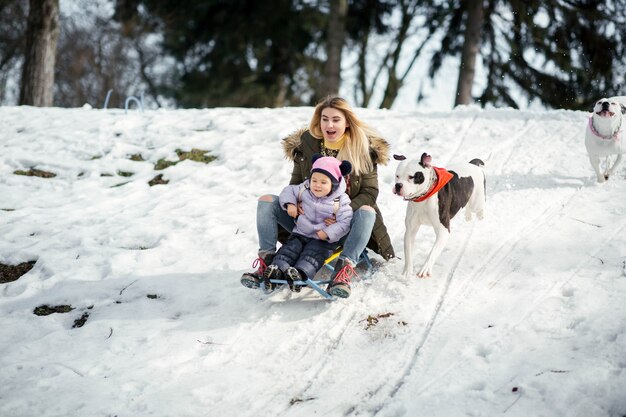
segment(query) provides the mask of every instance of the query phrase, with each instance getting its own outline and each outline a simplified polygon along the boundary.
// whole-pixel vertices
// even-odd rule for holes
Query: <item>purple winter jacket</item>
[[[309,188],[309,180],[307,179],[302,184],[290,185],[284,188],[279,197],[280,206],[285,210],[288,204],[293,204],[297,206],[298,197],[301,187],[306,187],[301,196],[301,203],[304,214],[297,216],[296,225],[292,232],[311,238],[318,238],[315,232],[322,230],[327,234],[329,242],[333,243],[338,241],[349,232],[353,214],[350,204],[351,200],[345,192],[346,187],[344,178],[341,180],[337,189],[329,195],[321,198],[315,197]],[[323,221],[328,218],[332,218],[334,214],[336,218],[336,223],[327,226]],[[334,212],[334,199],[339,197],[339,207],[335,215]]]

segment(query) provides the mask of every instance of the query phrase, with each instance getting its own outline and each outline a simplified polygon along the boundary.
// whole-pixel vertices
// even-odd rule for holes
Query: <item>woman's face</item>
[[[343,112],[342,111],[331,107],[326,107],[321,114],[321,124],[320,126],[325,140],[332,143],[338,141],[343,135],[348,125],[347,121]]]
[[[318,198],[324,197],[330,193],[332,188],[332,183],[329,177],[319,172],[315,172],[311,174],[310,185],[310,189],[313,194]]]

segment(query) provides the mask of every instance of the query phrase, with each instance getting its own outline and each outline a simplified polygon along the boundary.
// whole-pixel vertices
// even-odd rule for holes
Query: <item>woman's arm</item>
[[[332,242],[336,242],[338,241],[349,232],[353,213],[350,203],[349,197],[344,193],[341,197],[340,206],[337,212],[333,223],[327,225],[324,230],[328,237],[328,241]]]
[[[303,154],[299,151],[297,151],[294,156],[294,163],[293,167],[290,181],[290,185],[301,184],[305,179],[302,174],[303,170]]]
[[[374,170],[369,173],[361,175],[360,180],[360,187],[358,192],[359,193],[351,197],[351,207],[355,212],[360,207],[365,205],[372,206],[376,205],[376,200],[379,193],[377,169],[374,165]]]

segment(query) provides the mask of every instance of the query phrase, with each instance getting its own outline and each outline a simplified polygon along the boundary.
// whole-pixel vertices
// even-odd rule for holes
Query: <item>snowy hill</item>
[[[308,122],[313,108],[149,111],[0,107],[0,263],[10,266],[36,260],[33,268],[16,281],[0,284],[0,416],[8,416],[406,416],[626,416],[626,166],[607,183],[597,186],[584,149],[584,129],[588,113],[567,111],[534,112],[464,108],[442,114],[358,109],[359,116],[381,131],[397,154],[430,153],[436,166],[478,158],[486,162],[487,209],[484,221],[468,223],[459,215],[452,221],[452,235],[429,279],[403,279],[401,259],[386,263],[376,256],[377,272],[354,285],[350,299],[328,302],[307,289],[296,295],[285,290],[266,296],[239,285],[240,274],[249,269],[257,250],[255,210],[258,195],[278,192],[288,182],[291,166],[283,157],[279,139]],[[402,258],[405,203],[391,192],[396,162],[380,168],[380,206],[398,255]],[[431,228],[421,228],[416,242],[415,265],[422,264],[435,238]],[[185,160],[161,170],[154,170],[158,161],[177,161],[193,149],[207,150],[216,159],[208,163]],[[70,312],[36,316],[33,311],[39,307],[72,306]],[[33,168],[56,175],[50,178],[13,174]],[[158,174],[164,184],[148,185]]]

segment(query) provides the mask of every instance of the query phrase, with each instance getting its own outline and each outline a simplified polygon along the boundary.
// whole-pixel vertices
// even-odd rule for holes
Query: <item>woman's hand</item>
[[[320,230],[316,232],[317,235],[320,240],[328,240],[328,235],[322,230]]]
[[[287,211],[288,215],[294,218],[296,218],[301,210],[302,209],[295,206],[297,205],[292,204],[288,204],[287,207]]]
[[[333,215],[333,217],[325,219],[324,222],[326,226],[329,226],[335,223],[336,223],[336,219]]]

